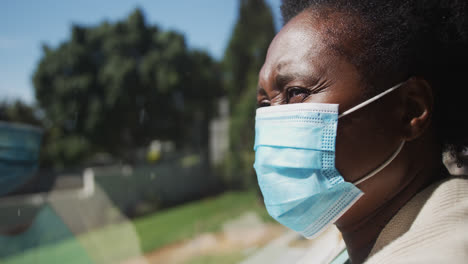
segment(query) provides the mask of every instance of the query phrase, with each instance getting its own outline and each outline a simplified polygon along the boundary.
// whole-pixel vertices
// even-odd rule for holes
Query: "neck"
[[[416,178],[403,188],[399,194],[376,210],[372,215],[364,219],[359,223],[350,229],[338,227],[342,233],[352,263],[363,263],[371,251],[378,237],[382,230],[395,214],[417,193],[427,186],[424,182],[420,181],[416,175]]]
[[[407,169],[405,175],[400,178],[404,179],[398,189],[392,197],[386,201],[384,200],[379,207],[366,216],[351,224],[336,223],[342,235],[347,247],[348,253],[353,264],[363,263],[369,255],[381,231],[392,218],[412,197],[432,183],[440,179],[441,173],[441,155],[432,155],[428,154],[424,157],[416,155],[410,150],[408,156],[419,157],[418,161],[413,160],[412,164]],[[387,172],[391,171],[385,169],[374,177],[391,177],[392,175]],[[440,153],[440,151],[427,151],[426,153]],[[412,149],[418,149],[413,143]],[[420,147],[418,153],[423,153]],[[432,166],[427,164],[433,164]]]

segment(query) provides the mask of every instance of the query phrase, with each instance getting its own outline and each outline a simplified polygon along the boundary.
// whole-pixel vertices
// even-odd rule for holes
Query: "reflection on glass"
[[[29,5],[7,3],[5,9],[14,14],[30,13],[25,20],[10,16],[11,24],[18,25],[14,33],[27,35],[37,40],[32,48],[38,53],[23,79],[31,82],[29,101],[0,100],[0,200],[0,263],[226,263],[237,263],[254,255],[259,249],[284,233],[284,229],[272,221],[266,212],[259,194],[253,169],[253,113],[255,109],[256,77],[269,44],[275,33],[275,22],[271,7],[278,13],[279,0],[209,1],[202,3],[191,1],[148,2],[138,7],[127,2],[93,2],[85,0],[79,3]],[[21,61],[24,50],[12,45],[10,51],[13,59],[0,61],[0,66],[13,67],[12,61]],[[59,40],[49,34],[57,24],[67,28]],[[201,36],[217,46],[192,43]],[[168,19],[184,23],[186,27],[172,28]],[[37,30],[37,20],[41,22],[45,32]],[[75,14],[78,19],[72,25],[67,24]],[[99,17],[90,18],[93,9]],[[201,35],[200,28],[210,36]]]
[[[139,242],[133,227],[107,197],[98,186],[94,186],[94,175],[91,169],[84,171],[83,182],[74,188],[65,189],[54,188],[51,184],[32,191],[31,187],[32,183],[40,181],[40,177],[47,177],[49,172],[37,171],[40,146],[42,133],[41,129],[30,126],[4,122],[0,122],[0,180],[1,184],[0,211],[0,258],[3,263],[115,263],[126,259],[133,258],[133,263],[147,263],[143,258],[138,258],[141,254]]]

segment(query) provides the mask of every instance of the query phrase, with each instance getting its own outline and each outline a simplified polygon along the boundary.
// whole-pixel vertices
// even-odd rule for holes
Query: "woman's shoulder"
[[[453,176],[434,185],[434,187],[430,188],[420,212],[419,212],[410,229],[426,229],[430,226],[432,231],[429,233],[445,235],[456,227],[458,226],[468,228],[468,177],[458,176],[457,177]],[[463,234],[468,238],[468,231]]]
[[[386,226],[379,237],[367,263],[465,263],[468,258],[468,177],[450,177],[427,188],[417,195],[401,209],[393,219]]]

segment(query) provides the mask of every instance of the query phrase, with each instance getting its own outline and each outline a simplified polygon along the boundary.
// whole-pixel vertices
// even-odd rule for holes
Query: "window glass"
[[[137,1],[86,1],[76,2],[50,1],[5,1],[0,4],[0,121],[0,263],[194,263],[269,263],[280,256],[295,259],[305,254],[308,243],[272,220],[263,205],[253,168],[254,155],[253,150],[257,76],[262,65],[270,42],[281,26],[279,0],[217,1],[193,1],[189,0],[141,2]]]

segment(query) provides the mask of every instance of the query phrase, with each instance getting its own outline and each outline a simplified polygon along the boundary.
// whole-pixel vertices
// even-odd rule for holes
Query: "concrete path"
[[[335,226],[331,226],[318,237],[312,240],[307,240],[295,232],[289,231],[280,237],[268,244],[252,256],[240,263],[243,264],[262,264],[266,263],[273,264],[291,264],[295,263],[299,264],[306,263],[328,263],[340,252],[345,248],[344,242],[339,232]]]

